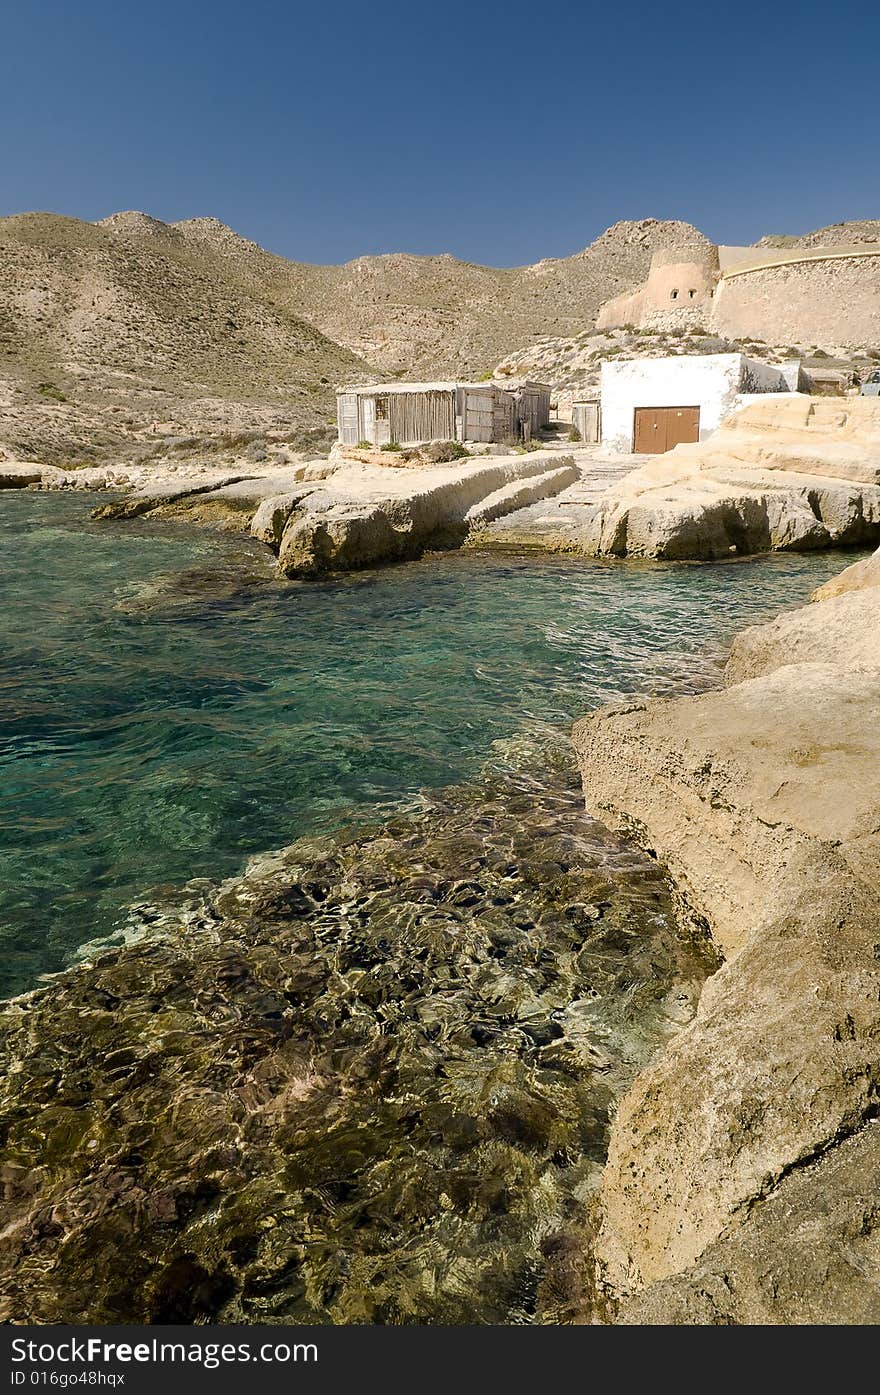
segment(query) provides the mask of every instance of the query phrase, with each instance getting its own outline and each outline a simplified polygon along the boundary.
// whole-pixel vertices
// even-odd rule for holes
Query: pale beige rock
[[[600,1195],[602,1218],[596,1249],[599,1283],[626,1322],[858,1321],[877,1310],[877,1208],[865,1220],[863,1155],[842,1145],[876,1113],[880,1075],[880,590],[869,586],[777,618],[738,637],[727,667],[727,688],[694,698],[624,704],[596,713],[574,729],[588,809],[629,827],[666,862],[691,922],[710,931],[728,961],[707,983],[694,1021],[639,1075],[618,1109]],[[808,1206],[821,1198],[822,1177],[833,1179],[840,1196],[811,1222]],[[864,1272],[850,1273],[835,1247],[843,1238]],[[810,1247],[804,1282],[816,1286],[797,1289],[799,1256]],[[815,1182],[797,1181],[820,1156]]]
[[[809,663],[791,666],[716,693],[670,701],[648,701],[602,709],[575,727],[574,740],[580,759],[588,808],[613,823],[634,824],[667,865],[684,898],[711,926],[720,948],[728,955],[739,949],[763,917],[768,890],[778,885],[793,856],[813,839],[837,842],[853,864],[865,858],[863,844],[877,827],[880,804],[880,670],[849,673],[838,664]],[[880,888],[880,862],[874,875]]]
[[[381,466],[343,461],[320,489],[304,497],[288,518],[279,546],[279,569],[290,578],[420,556],[425,547],[461,543],[484,502],[491,501],[494,515],[517,508],[523,487],[532,499],[555,494],[578,476],[572,457],[550,450],[504,457],[486,457],[453,465],[409,470],[390,470]]]
[[[250,531],[252,536],[271,547],[276,548],[280,545],[285,527],[294,509],[308,491],[273,495],[261,501],[256,510],[250,524]]]
[[[748,628],[735,638],[725,669],[725,681],[731,685],[792,664],[823,663],[880,668],[880,607],[877,596],[861,591],[852,591],[832,598],[821,607],[821,617],[810,607],[781,615],[769,623]]]
[[[687,1268],[788,1171],[856,1129],[871,1112],[880,1089],[880,964],[873,952],[877,937],[876,893],[858,885],[838,855],[820,850],[791,864],[803,886],[782,915],[773,908],[735,958],[708,981],[694,1022],[640,1075],[620,1105],[602,1185],[604,1222],[595,1248],[605,1281],[620,1295]]]
[[[872,556],[855,563],[814,591],[812,597],[813,601],[822,601],[842,594],[846,592],[872,587],[880,586],[880,548]]]
[[[788,550],[866,543],[880,537],[880,400],[867,398],[837,400],[768,394],[766,400],[744,408],[704,442],[683,447],[653,458],[611,488],[582,534],[582,547],[586,553],[682,559],[716,559],[735,553]]]
[[[795,1168],[766,1200],[754,1204],[741,1223],[707,1249],[695,1265],[676,1276],[651,1285],[622,1306],[618,1322],[635,1325],[825,1324],[880,1325],[880,1213],[876,1183],[880,1173],[880,1122],[873,1121],[809,1165]]]

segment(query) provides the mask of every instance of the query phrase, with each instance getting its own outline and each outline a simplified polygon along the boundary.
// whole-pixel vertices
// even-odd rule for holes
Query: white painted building
[[[603,361],[601,368],[601,442],[616,453],[662,453],[681,443],[701,440],[712,434],[725,418],[759,394],[796,391],[802,380],[800,364],[769,365],[750,359],[740,353],[704,355],[678,355],[662,358]]]

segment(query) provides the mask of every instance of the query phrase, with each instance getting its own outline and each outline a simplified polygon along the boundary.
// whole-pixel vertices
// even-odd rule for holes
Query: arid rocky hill
[[[272,287],[198,229],[179,231],[140,214],[119,215],[101,227],[49,214],[29,214],[0,220],[0,448],[13,455],[68,461],[142,448],[157,439],[270,430],[296,441],[326,436],[335,411],[333,383],[367,370],[353,353],[326,338],[291,309]],[[244,241],[229,233],[234,249]]]
[[[702,238],[689,224],[651,220],[617,224],[577,256],[512,270],[473,266],[448,256],[418,257],[401,254],[360,258],[343,266],[310,266],[273,255],[209,217],[166,224],[141,212],[127,211],[93,224],[41,212],[0,219],[0,450],[59,463],[160,448],[170,440],[247,434],[304,443],[332,437],[334,383],[366,375],[486,374],[510,349],[530,344],[540,332],[575,333],[591,326],[600,302],[644,277],[654,249]]]
[[[689,223],[651,219],[616,223],[579,254],[504,270],[462,262],[449,255],[421,257],[400,253],[362,257],[339,267],[295,263],[266,251],[211,217],[167,223],[131,210],[92,224],[41,212],[0,219],[0,449],[12,456],[68,464],[100,458],[210,449],[294,450],[333,439],[335,383],[365,376],[482,376],[502,363],[546,376],[567,389],[589,390],[601,351],[659,352],[661,343],[588,343],[600,304],[642,283],[655,251],[707,242]],[[880,224],[847,224],[802,238],[871,238]]]
[[[416,256],[403,253],[361,257],[338,267],[295,263],[267,252],[212,218],[197,218],[166,225],[141,213],[125,212],[105,219],[101,225],[129,246],[166,246],[216,264],[219,274],[264,295],[383,372],[411,377],[445,374],[482,374],[511,350],[529,344],[541,333],[575,333],[591,326],[601,302],[645,276],[654,250],[706,241],[690,224],[649,219],[615,224],[585,250],[568,258],[543,260],[531,266],[503,270],[460,261],[450,255]]]
[[[591,327],[602,301],[639,282],[646,274],[654,250],[706,240],[688,223],[647,220],[617,223],[583,251],[565,259],[547,259],[523,268],[497,269],[461,262],[447,255],[423,258],[400,254],[360,258],[341,267],[304,267],[297,307],[302,314],[331,337],[388,371],[417,376],[436,373],[472,375],[488,371],[507,353],[530,344],[540,334],[574,334]]]
[[[863,243],[872,243],[880,241],[880,220],[854,220],[827,226],[802,235],[769,235],[760,239],[756,246],[781,247],[817,247],[829,245],[855,245]]]

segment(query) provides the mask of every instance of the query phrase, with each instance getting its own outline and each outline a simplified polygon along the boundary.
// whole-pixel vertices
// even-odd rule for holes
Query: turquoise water
[[[234,872],[247,854],[416,800],[419,791],[469,777],[486,759],[510,757],[510,742],[542,742],[595,704],[633,692],[676,692],[711,680],[726,642],[743,625],[800,602],[847,559],[827,554],[768,558],[713,567],[638,566],[458,552],[322,584],[274,583],[266,553],[248,544],[174,525],[90,523],[95,496],[4,492],[0,497],[0,939],[2,992],[17,989],[62,966],[81,943],[114,931],[132,900],[193,877]],[[246,586],[234,581],[244,564]]]

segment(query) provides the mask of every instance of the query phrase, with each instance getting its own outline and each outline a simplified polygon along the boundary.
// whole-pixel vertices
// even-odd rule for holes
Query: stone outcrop
[[[637,1078],[618,1109],[601,1189],[601,1224],[596,1245],[599,1282],[624,1322],[860,1322],[880,1319],[880,1208],[870,1182],[877,1146],[875,1117],[880,1101],[880,969],[877,908],[880,885],[880,590],[863,580],[863,587],[746,631],[732,648],[724,689],[694,698],[634,703],[601,710],[575,728],[587,806],[614,824],[629,826],[666,864],[690,925],[709,931],[726,960],[704,990],[695,1020]]]
[[[735,638],[725,669],[725,679],[730,685],[795,664],[811,664],[880,667],[880,626],[878,622],[878,595],[867,590],[835,592],[822,608],[822,626],[817,625],[815,612],[810,608],[784,613],[769,623],[748,628]],[[820,600],[832,582],[815,593]],[[880,560],[880,553],[874,553],[869,561]]]
[[[525,453],[475,456],[436,466],[423,460],[417,465],[388,451],[380,462],[336,454],[331,460],[315,460],[243,473],[203,468],[196,473],[163,473],[121,498],[97,507],[92,516],[97,519],[132,519],[148,514],[246,533],[276,552],[280,573],[294,579],[420,556],[427,547],[456,545],[491,522],[531,503],[555,497],[578,481],[582,472],[573,455],[551,448]]]
[[[582,547],[587,554],[709,560],[771,550],[795,550],[870,544],[880,539],[880,401],[867,398],[839,400],[768,394],[765,400],[745,407],[703,443],[681,446],[651,459],[609,491],[582,534]]]
[[[755,1214],[752,1222],[709,1247],[696,1265],[682,1275],[658,1282],[623,1304],[618,1321],[625,1324],[651,1325],[806,1324],[880,1324],[880,1283],[878,1279],[877,1178],[880,1173],[880,1122],[874,1121],[813,1162],[791,1171]]]
[[[278,549],[279,570],[288,577],[301,577],[366,566],[378,562],[418,557],[426,547],[460,543],[472,525],[479,526],[485,508],[494,518],[521,506],[524,499],[550,497],[572,483],[579,475],[571,457],[541,451],[522,455],[482,457],[471,462],[418,470],[393,470],[346,461],[321,486],[298,500],[284,519]],[[279,529],[286,504],[280,502],[254,520],[263,531]]]
[[[867,587],[880,586],[880,551],[852,565],[820,587],[813,594],[812,600],[825,600],[848,592],[861,590]]]

